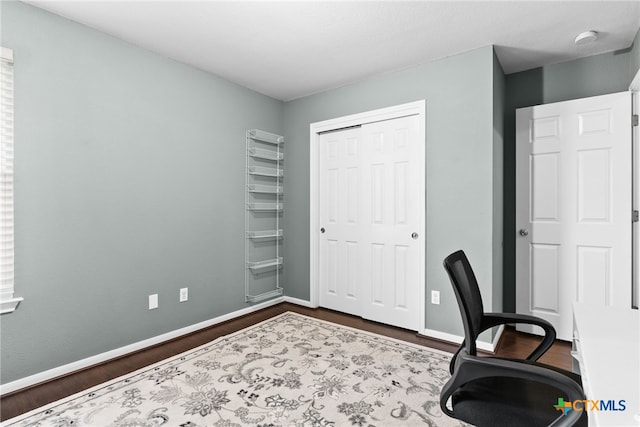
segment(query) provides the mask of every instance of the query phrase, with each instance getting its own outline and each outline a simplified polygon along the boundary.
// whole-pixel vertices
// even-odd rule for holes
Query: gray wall
[[[247,127],[283,134],[283,103],[22,3],[1,1],[1,44],[15,50],[16,219],[16,294],[26,298],[16,312],[0,317],[2,384],[10,381],[193,324],[245,307],[243,271],[244,138]],[[160,309],[147,311],[147,295],[159,293]],[[188,285],[191,300],[178,304],[178,289]]]
[[[285,232],[287,236],[285,255],[287,262],[287,295],[306,300],[309,294],[309,125],[315,122],[423,99],[426,100],[426,271],[427,297],[433,289],[441,291],[441,305],[427,305],[426,324],[428,328],[455,334],[462,334],[462,327],[454,294],[442,265],[443,257],[460,248],[466,251],[476,270],[487,308],[492,307],[494,201],[493,100],[494,67],[493,48],[487,47],[409,69],[372,78],[337,89],[285,103],[285,136],[287,143],[287,157],[288,177],[285,181]]]
[[[504,276],[503,303],[505,311],[515,312],[515,240],[516,236],[515,209],[515,114],[516,108],[626,91],[640,64],[640,51],[637,35],[636,42],[631,48],[552,65],[512,74],[506,76],[504,174]]]
[[[506,82],[504,72],[494,50],[493,61],[493,173],[494,186],[493,201],[493,258],[494,262],[493,269],[493,282],[492,303],[493,311],[502,311],[503,301],[503,237],[504,205],[503,182],[504,176],[503,172],[504,166],[504,117]]]

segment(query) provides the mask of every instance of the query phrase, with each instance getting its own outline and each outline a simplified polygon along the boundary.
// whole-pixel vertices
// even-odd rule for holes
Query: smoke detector
[[[581,45],[586,44],[592,42],[596,40],[599,34],[595,31],[591,30],[592,31],[588,31],[578,34],[575,39],[575,44],[577,45]]]

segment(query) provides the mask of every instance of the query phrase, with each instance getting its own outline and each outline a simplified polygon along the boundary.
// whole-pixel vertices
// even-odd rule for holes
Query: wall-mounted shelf
[[[283,137],[259,130],[247,130],[246,139],[245,209],[245,298],[247,302],[256,302],[282,295],[283,289],[281,282],[284,263],[282,252],[284,233],[282,227],[284,188],[283,184],[284,168]]]
[[[281,152],[275,152],[271,150],[262,149],[256,148],[249,148],[249,155],[252,157],[267,160],[276,161],[284,159],[284,154]]]
[[[255,129],[247,131],[247,138],[256,141],[264,142],[265,143],[278,145],[284,142],[284,137],[282,136]]]
[[[246,301],[249,302],[257,302],[265,300],[282,295],[283,293],[283,288],[276,288],[275,290],[267,292],[257,295],[246,295]]]
[[[252,239],[277,239],[283,237],[283,229],[277,230],[271,230],[251,231],[247,231],[246,234],[247,238]]]
[[[283,264],[283,257],[278,257],[280,258],[273,259],[254,262],[248,262],[247,265],[248,268],[254,271],[264,271],[268,269],[281,268]]]
[[[272,168],[256,166],[249,166],[249,175],[256,175],[268,177],[283,177],[284,171],[280,169],[276,169]]]
[[[260,184],[249,184],[248,187],[248,191],[253,193],[276,194],[282,194],[283,192],[283,187],[281,186],[259,185]]]
[[[283,204],[281,203],[248,203],[247,205],[247,209],[251,211],[282,211],[283,209]]]

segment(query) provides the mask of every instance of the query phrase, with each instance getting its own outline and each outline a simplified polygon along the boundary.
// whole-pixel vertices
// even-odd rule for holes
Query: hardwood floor
[[[446,351],[453,352],[457,349],[455,345],[421,336],[414,332],[369,321],[350,315],[320,308],[312,309],[288,303],[282,303],[193,333],[150,348],[139,351],[29,388],[5,395],[0,398],[0,422],[73,394],[201,345],[220,337],[242,329],[287,311],[291,311],[347,326]],[[517,332],[511,328],[507,328],[497,348],[497,355],[504,357],[526,357],[539,341],[538,337]],[[571,366],[570,343],[557,341],[541,360],[544,363],[569,370]]]

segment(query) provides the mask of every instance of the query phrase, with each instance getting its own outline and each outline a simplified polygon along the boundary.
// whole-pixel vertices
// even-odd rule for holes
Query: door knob
[[[325,229],[323,226],[320,230],[321,233],[325,233]]]
[[[416,240],[418,237],[419,236],[417,232],[413,232],[411,235],[412,239]]]
[[[523,228],[519,230],[519,235],[523,237],[527,236],[529,233],[527,229]]]

